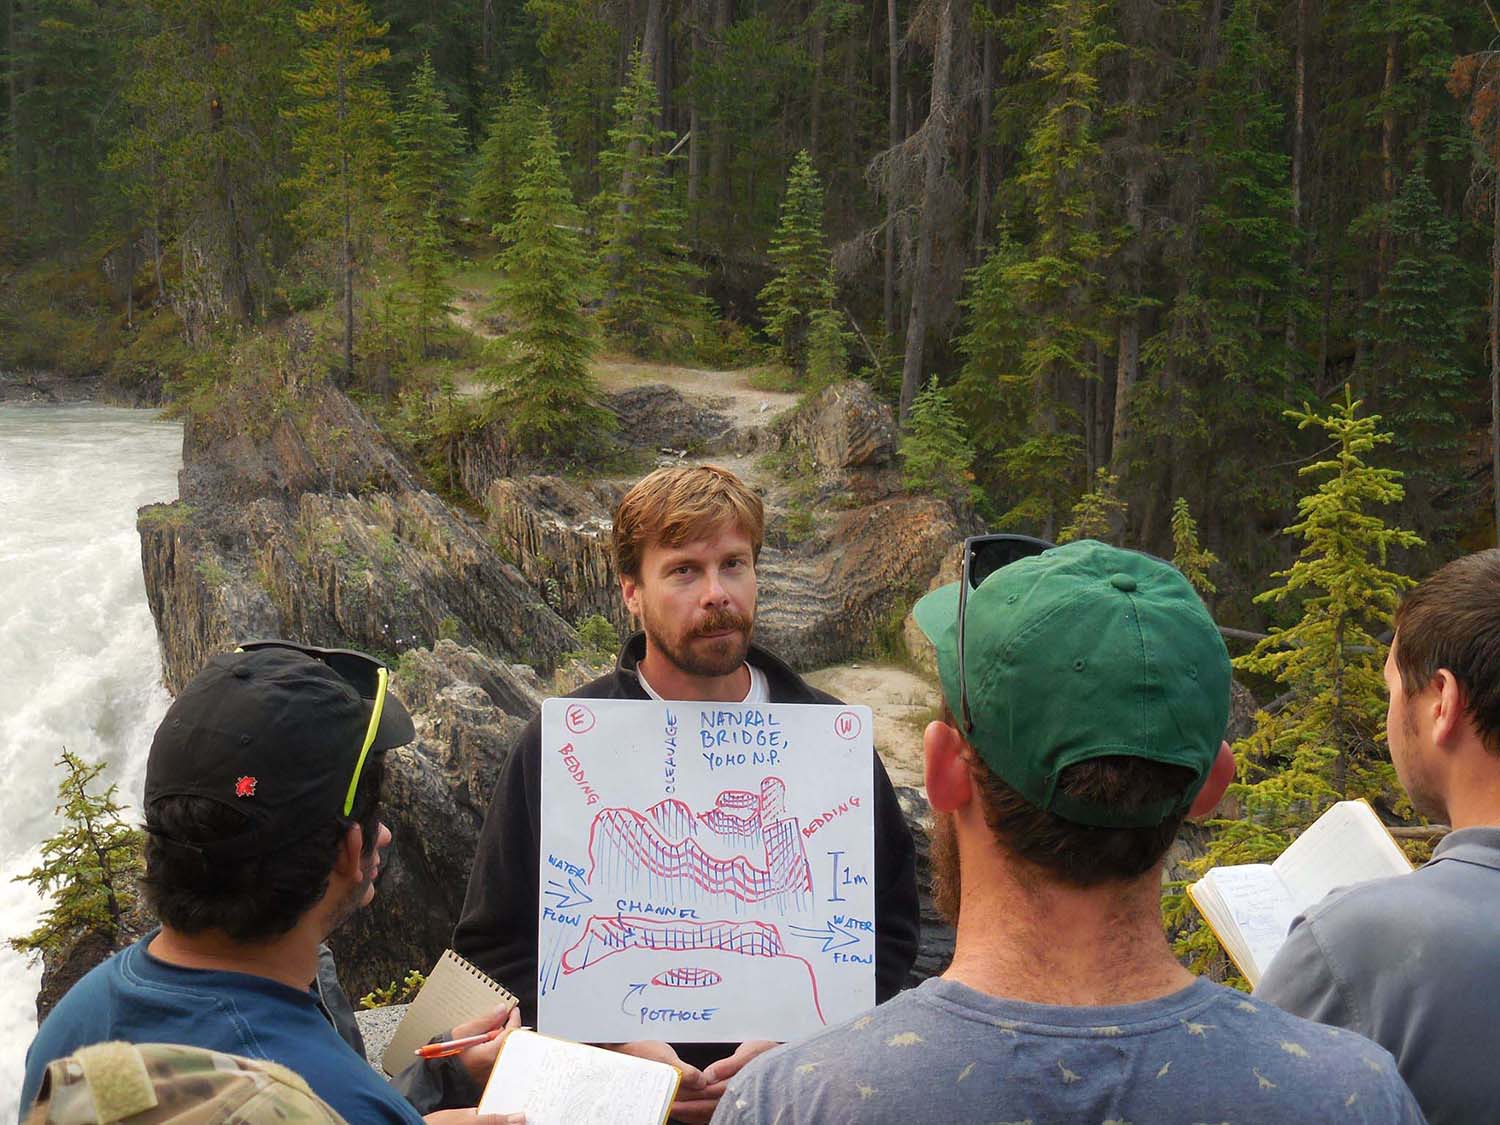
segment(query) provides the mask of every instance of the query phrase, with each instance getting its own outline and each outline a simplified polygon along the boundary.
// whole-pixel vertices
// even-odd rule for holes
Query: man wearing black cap
[[[156,733],[147,763],[145,898],[162,927],[98,966],[75,984],[43,1023],[28,1053],[21,1105],[28,1106],[50,1061],[103,1040],[180,1043],[277,1062],[298,1072],[318,1095],[351,1122],[419,1122],[424,1119],[337,1034],[317,986],[321,942],[338,924],[371,899],[389,831],[377,816],[385,750],[411,742],[415,731],[405,708],[386,691],[386,668],[362,654],[261,641],[213,659],[179,694]],[[478,1080],[489,1071],[499,1041],[466,1051],[461,1062]],[[476,1121],[473,1109],[432,1114],[428,1121]]]

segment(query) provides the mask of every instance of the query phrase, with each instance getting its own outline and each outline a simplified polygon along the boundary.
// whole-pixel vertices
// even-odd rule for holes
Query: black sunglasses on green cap
[[[342,808],[342,815],[348,817],[351,813],[359,780],[379,729],[387,694],[389,672],[386,666],[369,655],[355,650],[326,648],[297,644],[281,640],[242,641],[235,651],[248,652],[269,649],[285,649],[300,653],[325,664],[353,686],[362,698],[372,702],[368,726],[349,781]]]
[[[1019,534],[994,533],[965,538],[963,545],[963,554],[956,627],[961,719],[965,736],[972,735],[973,727],[968,698],[965,654],[965,619],[969,590],[980,585],[994,572],[1022,558],[1036,556],[1056,545],[1047,541]]]

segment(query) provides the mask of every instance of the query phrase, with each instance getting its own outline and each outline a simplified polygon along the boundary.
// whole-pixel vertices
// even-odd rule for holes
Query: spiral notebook
[[[389,1074],[395,1075],[415,1061],[414,1051],[434,1036],[448,1031],[456,1025],[489,1013],[502,1004],[516,1004],[516,997],[452,949],[444,952],[406,1012],[381,1060],[382,1066]]]

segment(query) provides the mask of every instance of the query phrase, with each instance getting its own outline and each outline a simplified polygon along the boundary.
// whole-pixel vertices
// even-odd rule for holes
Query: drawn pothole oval
[[[666,970],[653,977],[651,983],[658,986],[681,988],[701,988],[714,986],[722,983],[723,975],[711,969],[696,967],[680,967]]]

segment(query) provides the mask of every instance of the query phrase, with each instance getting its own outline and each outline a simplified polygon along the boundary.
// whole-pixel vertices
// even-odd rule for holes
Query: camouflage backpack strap
[[[51,1063],[42,1094],[26,1125],[103,1125],[120,1121],[140,1125],[209,1121],[251,1125],[263,1122],[281,1125],[343,1125],[343,1120],[309,1089],[304,1080],[289,1069],[268,1061],[252,1060],[195,1047],[174,1045],[110,1043],[82,1049],[76,1055]]]
[[[49,1065],[36,1111],[28,1120],[36,1125],[84,1125],[97,1122],[112,1122],[154,1109],[158,1104],[154,1083],[141,1052],[135,1045],[125,1042],[109,1042],[84,1047],[72,1056],[56,1060]]]

